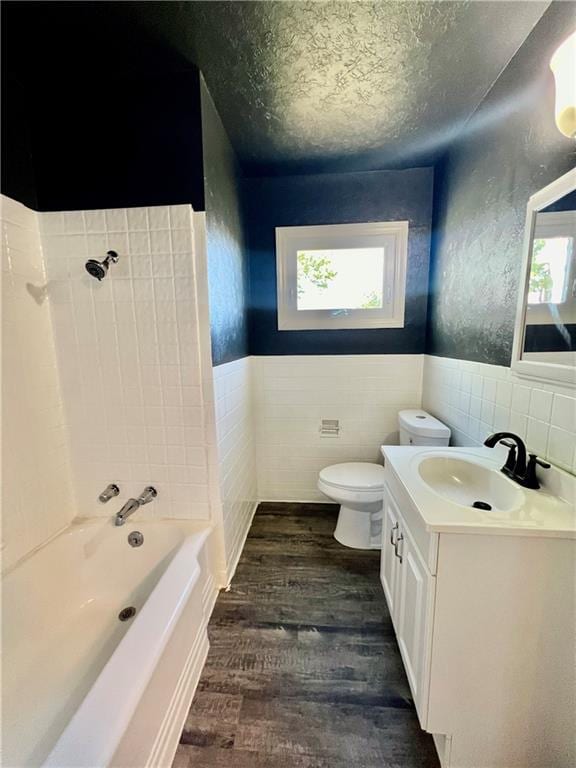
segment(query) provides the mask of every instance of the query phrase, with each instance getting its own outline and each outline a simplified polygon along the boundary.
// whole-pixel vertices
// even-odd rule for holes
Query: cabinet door
[[[400,521],[397,549],[399,555],[397,608],[399,615],[397,630],[397,638],[421,726],[426,727],[430,665],[431,642],[435,579],[429,572],[415,547],[407,530]]]
[[[384,488],[382,534],[381,561],[380,577],[391,617],[394,625],[397,630],[397,613],[398,571],[400,562],[395,553],[396,542],[399,531],[399,515],[395,504],[390,494]]]

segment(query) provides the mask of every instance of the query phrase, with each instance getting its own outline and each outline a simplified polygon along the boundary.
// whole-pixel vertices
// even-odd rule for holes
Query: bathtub
[[[206,626],[215,596],[213,536],[208,525],[181,521],[131,522],[116,528],[110,520],[76,522],[5,575],[3,581],[3,658],[2,765],[8,768],[45,765],[60,768],[119,766],[169,766],[208,648]],[[142,546],[131,547],[127,535],[137,530],[144,535]],[[137,609],[133,617],[121,622],[119,612],[128,607]]]

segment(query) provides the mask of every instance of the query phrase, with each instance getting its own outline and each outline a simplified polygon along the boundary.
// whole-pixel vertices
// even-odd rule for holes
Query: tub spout
[[[131,498],[124,504],[120,511],[116,514],[115,521],[115,526],[120,526],[124,524],[127,518],[135,512],[141,506],[137,499]]]
[[[119,512],[115,515],[115,526],[122,526],[130,516],[142,506],[154,500],[158,494],[155,488],[151,487],[147,487],[140,495],[137,499],[131,498],[125,503]]]

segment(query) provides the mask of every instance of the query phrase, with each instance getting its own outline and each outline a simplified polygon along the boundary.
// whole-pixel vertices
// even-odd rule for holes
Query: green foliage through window
[[[365,301],[362,303],[360,308],[365,309],[382,308],[382,299],[381,294],[376,291],[371,291],[366,297]]]
[[[551,274],[550,265],[546,262],[538,262],[537,259],[539,254],[543,249],[546,243],[545,239],[535,239],[533,243],[532,261],[530,273],[529,293],[538,294],[540,303],[549,302],[553,286],[553,282]]]
[[[303,251],[299,251],[297,255],[298,268],[297,271],[297,287],[298,295],[301,296],[305,291],[304,280],[308,281],[318,288],[322,289],[326,289],[329,283],[337,276],[337,272],[332,269],[332,265],[330,259],[323,257],[316,257]]]

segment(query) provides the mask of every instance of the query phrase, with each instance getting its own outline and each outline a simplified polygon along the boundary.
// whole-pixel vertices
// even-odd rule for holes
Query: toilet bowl
[[[381,538],[384,480],[384,467],[377,464],[361,462],[349,462],[328,466],[319,472],[318,489],[341,506],[334,536],[339,543],[352,548],[363,549],[381,549]],[[449,445],[450,429],[434,417],[424,411],[418,409],[402,410],[398,414],[400,445]]]
[[[381,535],[384,477],[384,467],[377,464],[358,462],[352,462],[328,466],[319,473],[318,487],[320,491],[341,505],[334,537],[343,545],[359,549],[379,549],[381,545]]]

